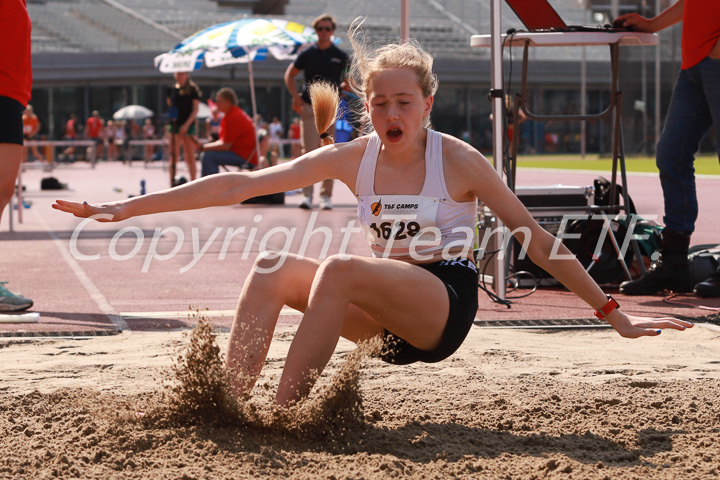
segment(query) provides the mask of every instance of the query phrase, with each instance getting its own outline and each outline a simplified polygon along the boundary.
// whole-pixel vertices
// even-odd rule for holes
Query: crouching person
[[[216,103],[218,108],[224,115],[221,121],[218,140],[200,146],[202,170],[202,177],[218,173],[221,165],[225,166],[248,167],[253,168],[258,165],[258,157],[256,149],[255,128],[251,118],[241,109],[237,105],[237,96],[231,88],[222,88],[217,94]]]

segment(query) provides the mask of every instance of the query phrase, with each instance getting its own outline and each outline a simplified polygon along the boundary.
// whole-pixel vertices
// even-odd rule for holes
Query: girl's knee
[[[251,274],[254,276],[260,275],[266,278],[272,278],[275,280],[283,275],[288,269],[286,262],[288,254],[284,252],[262,252],[256,257]]]
[[[358,258],[348,255],[335,254],[328,257],[321,263],[321,268],[325,271],[340,274],[344,274],[355,268],[358,261]]]
[[[334,289],[351,287],[354,277],[354,273],[357,269],[357,265],[358,259],[354,257],[345,255],[332,255],[322,262],[318,271],[318,277],[320,282],[324,288],[332,288]]]

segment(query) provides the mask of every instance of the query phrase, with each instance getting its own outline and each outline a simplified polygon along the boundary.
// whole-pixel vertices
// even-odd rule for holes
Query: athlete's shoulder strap
[[[358,196],[365,195],[372,195],[374,192],[374,180],[376,165],[381,143],[379,137],[375,132],[368,136],[368,142],[357,173],[355,191]]]

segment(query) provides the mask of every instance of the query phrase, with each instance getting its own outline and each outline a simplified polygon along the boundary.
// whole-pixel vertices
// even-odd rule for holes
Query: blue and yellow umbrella
[[[317,36],[314,29],[295,22],[279,19],[247,18],[211,26],[192,35],[180,43],[170,51],[155,57],[155,66],[162,72],[167,73],[196,71],[204,67],[210,68],[229,64],[244,63],[248,65],[253,121],[257,116],[257,112],[252,65],[253,61],[265,59],[268,53],[281,60],[294,58],[301,48],[317,41]],[[256,147],[259,151],[259,145],[256,137]]]
[[[280,19],[248,18],[214,25],[192,35],[177,45],[173,50],[155,57],[155,65],[161,72],[170,73],[182,71],[188,72],[200,69],[204,66],[210,68],[228,64],[243,63],[264,59],[268,53],[281,60],[293,58],[302,47],[318,40],[313,29],[298,23]]]

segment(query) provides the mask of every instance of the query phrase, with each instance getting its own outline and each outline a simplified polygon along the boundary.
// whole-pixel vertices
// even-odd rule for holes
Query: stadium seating
[[[34,23],[33,40],[33,52],[92,52],[163,51],[172,48],[179,40],[211,25],[252,15],[251,2],[221,2],[214,0],[30,0],[27,5]],[[468,38],[475,33],[489,33],[490,0],[411,0],[410,33],[434,56],[454,60],[487,58],[490,54],[484,49],[472,49]],[[320,0],[289,0],[283,17],[309,25],[318,14],[326,12],[335,16],[339,24],[337,35],[345,42],[347,28],[356,17],[367,17],[363,28],[371,41],[378,44],[397,40],[400,35],[400,1],[366,0],[358,2]],[[552,0],[553,4],[569,25],[590,22],[577,0]],[[532,58],[542,60],[581,60],[581,49],[533,49]],[[503,29],[523,27],[509,7],[503,5]],[[586,52],[589,59],[602,61],[607,58],[606,48],[596,48]],[[158,25],[170,30],[174,35],[164,32]],[[636,48],[630,55],[640,55]],[[665,41],[670,42],[670,35],[665,35]]]

